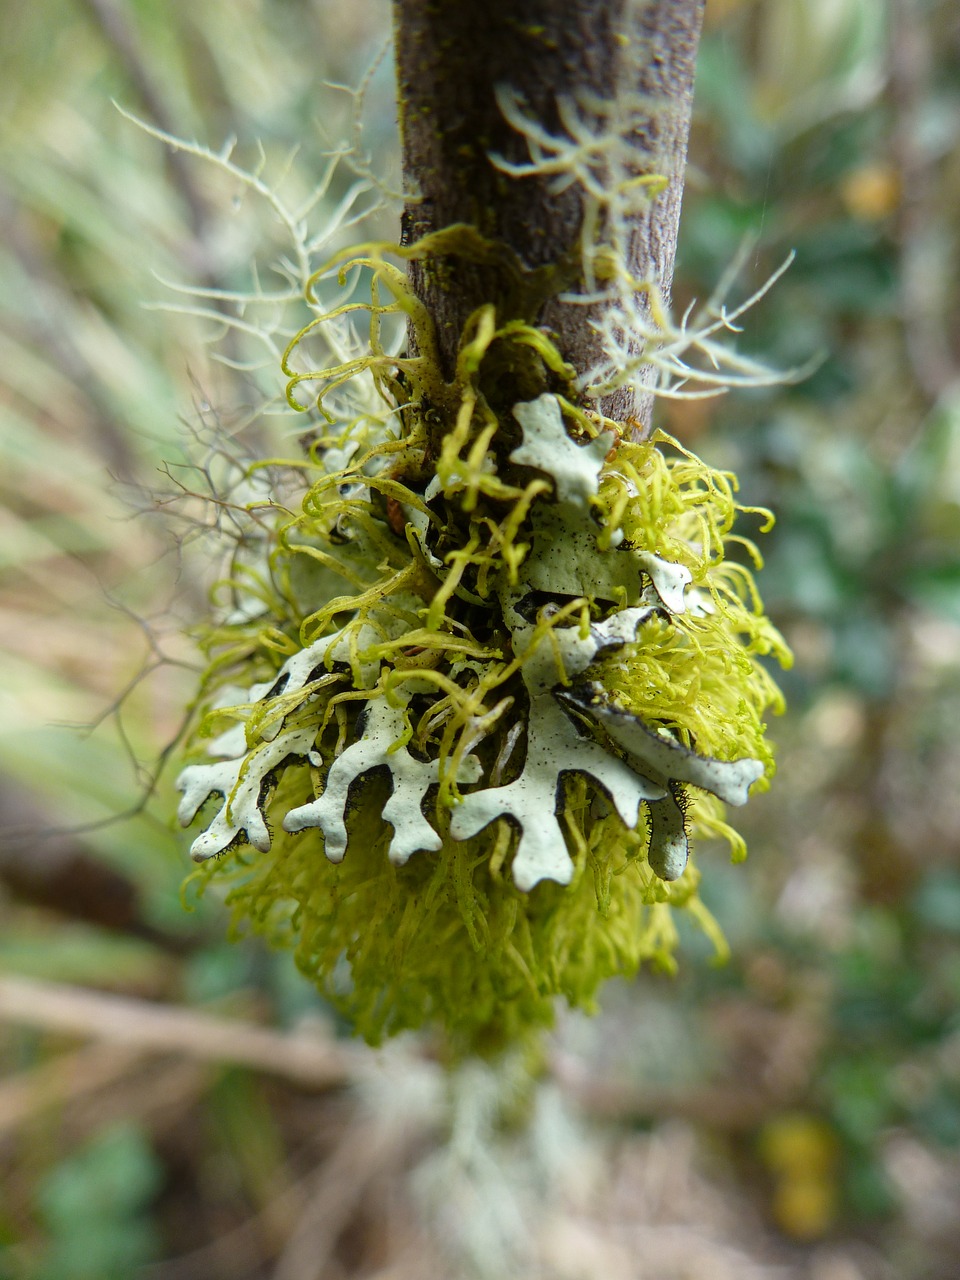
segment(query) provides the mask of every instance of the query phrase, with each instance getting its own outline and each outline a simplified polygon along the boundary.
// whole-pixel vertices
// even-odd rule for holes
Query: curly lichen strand
[[[367,268],[373,274],[371,302],[347,302],[314,316],[289,342],[281,358],[288,403],[298,412],[307,408],[293,394],[302,383],[320,382],[314,404],[322,411],[325,398],[362,371],[372,373],[376,385],[399,405],[404,399],[396,374],[401,374],[407,387],[415,389],[415,398],[431,403],[444,419],[456,410],[460,393],[474,375],[492,343],[506,339],[530,351],[556,373],[562,372],[572,383],[575,372],[541,333],[531,324],[557,275],[553,267],[527,272],[507,246],[480,236],[476,229],[466,224],[442,229],[407,247],[377,241],[339,253],[311,275],[306,286],[307,301],[315,300],[317,284],[335,271],[342,289],[352,268]],[[437,253],[461,256],[467,260],[495,264],[505,279],[514,280],[515,303],[506,307],[507,325],[497,330],[494,306],[482,306],[468,320],[464,332],[477,334],[461,344],[453,379],[449,383],[442,379],[433,320],[404,274],[385,258],[387,254],[411,261],[426,259]],[[370,352],[357,358],[307,370],[294,369],[292,357],[318,329],[359,310],[370,315],[371,335]],[[379,339],[380,319],[393,313],[408,316],[416,353],[402,358],[384,351]],[[378,298],[381,283],[390,291],[394,301],[381,305]],[[529,363],[526,357],[518,356],[520,364]]]

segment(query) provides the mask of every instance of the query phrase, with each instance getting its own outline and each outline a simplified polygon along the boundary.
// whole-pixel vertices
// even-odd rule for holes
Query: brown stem
[[[552,290],[532,294],[535,313],[521,317],[551,329],[565,358],[580,372],[593,366],[600,352],[599,339],[590,322],[598,319],[598,307],[562,303],[547,293],[577,290],[583,199],[577,184],[552,192],[548,177],[510,177],[494,166],[491,154],[520,164],[529,160],[525,142],[505,120],[495,97],[497,86],[507,86],[521,97],[527,112],[553,134],[562,133],[557,99],[588,95],[608,100],[625,91],[639,91],[652,103],[649,121],[638,140],[646,150],[644,169],[668,176],[669,186],[637,222],[631,240],[633,275],[656,283],[668,302],[672,279],[692,101],[694,68],[704,0],[394,0],[399,105],[407,188],[418,193],[405,210],[405,232],[410,241],[456,223],[470,223],[486,237],[506,245],[527,269],[559,267]],[[532,297],[509,281],[502,264],[449,257],[411,263],[411,282],[437,323],[440,358],[449,377],[464,323],[477,306],[495,301],[500,322],[516,317]],[[649,431],[653,395],[642,386],[622,388],[599,402],[604,413]]]
[[[900,289],[904,339],[909,363],[919,389],[933,405],[957,379],[958,361],[950,339],[955,332],[949,289],[953,273],[944,267],[940,254],[931,254],[931,247],[949,243],[942,187],[938,190],[935,161],[918,141],[932,88],[935,37],[916,0],[896,0],[891,9],[892,25],[889,50],[889,89],[894,115],[891,145],[900,180],[901,197],[897,229],[900,246]]]

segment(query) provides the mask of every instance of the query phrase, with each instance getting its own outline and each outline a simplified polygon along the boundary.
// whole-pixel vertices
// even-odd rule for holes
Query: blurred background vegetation
[[[0,965],[0,1276],[69,1280],[514,1276],[626,1280],[949,1280],[960,1275],[960,157],[960,14],[952,0],[708,0],[675,303],[708,294],[745,243],[744,295],[795,248],[793,268],[748,320],[740,344],[782,369],[823,357],[802,384],[663,408],[663,424],[713,462],[739,471],[745,497],[779,513],[760,587],[796,652],[775,788],[745,811],[752,857],[737,869],[703,849],[704,894],[729,936],[734,960],[717,971],[691,936],[678,979],[648,977],[609,989],[598,1019],[561,1017],[540,1087],[511,1108],[483,1072],[448,1087],[424,1042],[409,1041],[379,1055],[357,1050],[284,956],[226,942],[217,904],[182,911],[185,840],[171,828],[171,777],[152,778],[193,690],[192,652],[181,632],[204,602],[203,556],[176,553],[177,517],[156,500],[212,430],[224,443],[245,431],[264,394],[262,378],[211,358],[209,319],[152,306],[178,298],[160,280],[243,290],[276,229],[267,211],[224,172],[167,151],[116,112],[112,99],[161,127],[217,148],[234,133],[242,160],[278,177],[293,146],[292,189],[306,192],[353,121],[350,96],[323,83],[357,85],[389,34],[385,0],[214,0],[193,6],[146,0],[47,0],[6,7],[0,61]],[[388,56],[369,84],[361,147],[388,176],[397,155]],[[346,171],[330,184],[331,208],[351,184]]]

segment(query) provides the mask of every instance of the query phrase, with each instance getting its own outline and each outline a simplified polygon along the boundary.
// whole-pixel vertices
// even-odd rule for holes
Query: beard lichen
[[[578,405],[576,376],[544,332],[518,319],[498,327],[492,305],[476,312],[465,327],[453,378],[442,378],[430,316],[380,245],[311,278],[369,273],[370,347],[318,369],[297,366],[310,334],[358,309],[353,301],[322,312],[291,342],[283,359],[289,403],[302,410],[304,389],[313,386],[321,424],[307,456],[289,465],[302,480],[299,499],[258,514],[259,544],[234,562],[231,608],[200,636],[207,658],[189,764],[180,775],[180,822],[204,821],[192,847],[195,886],[222,885],[237,935],[250,929],[293,951],[298,967],[370,1040],[436,1022],[457,1052],[495,1049],[552,1020],[556,996],[587,1010],[608,977],[633,974],[645,962],[671,970],[683,912],[724,952],[723,937],[697,894],[700,873],[690,854],[690,837],[723,837],[738,860],[746,849],[723,815],[774,771],[763,717],[781,698],[760,658],[789,659],[782,640],[763,614],[749,567],[727,555],[734,546],[759,566],[757,549],[733,525],[752,510],[737,503],[734,476],[714,470],[662,433],[638,444],[624,427]],[[398,255],[481,251],[476,233],[454,228]],[[403,316],[413,328],[412,356],[391,354],[380,337],[389,315]]]

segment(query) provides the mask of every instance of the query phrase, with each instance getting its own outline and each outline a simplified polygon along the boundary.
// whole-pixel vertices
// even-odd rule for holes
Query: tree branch
[[[492,155],[520,165],[530,159],[525,141],[504,117],[495,94],[505,86],[520,98],[525,111],[553,135],[565,132],[557,109],[561,100],[610,100],[625,92],[640,93],[652,104],[647,126],[635,138],[647,170],[668,178],[667,188],[635,223],[630,246],[632,275],[655,284],[668,302],[672,279],[693,93],[694,68],[704,0],[395,0],[398,94],[406,184],[417,196],[406,205],[405,231],[411,241],[455,223],[470,223],[484,236],[509,247],[526,269],[556,268],[553,293],[581,289],[580,242],[584,211],[583,191],[573,182],[559,191],[546,175],[512,177],[495,166]],[[417,261],[409,268],[413,286],[436,320],[443,371],[450,376],[464,322],[478,306],[494,301],[500,322],[516,317],[517,297],[499,264],[448,257]],[[601,351],[595,326],[603,306],[563,303],[554,296],[541,300],[537,314],[521,317],[551,329],[565,358],[581,373],[595,364]],[[649,428],[653,395],[638,386],[613,391],[598,406],[609,416]]]

